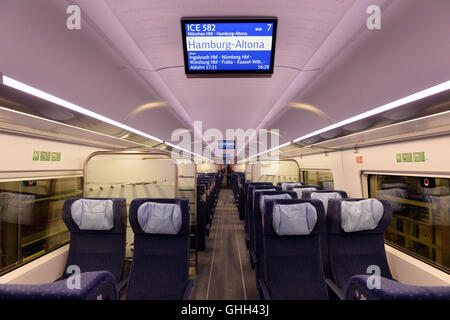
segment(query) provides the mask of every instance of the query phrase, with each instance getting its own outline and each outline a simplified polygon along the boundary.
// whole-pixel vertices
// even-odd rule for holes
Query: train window
[[[69,177],[63,178],[0,182],[0,274],[5,273],[21,265],[47,253],[69,242],[70,235],[62,219],[62,210],[64,202],[68,198],[82,195],[82,177]]]
[[[334,190],[334,188],[333,175],[331,171],[321,170],[301,170],[301,172],[302,182],[307,185],[318,185],[323,188],[321,189],[328,190]]]
[[[449,273],[450,269],[450,199],[449,191],[450,179],[440,178],[380,175],[369,175],[369,196],[385,199],[391,203],[393,214],[393,218],[390,226],[385,234],[386,242],[401,250]]]

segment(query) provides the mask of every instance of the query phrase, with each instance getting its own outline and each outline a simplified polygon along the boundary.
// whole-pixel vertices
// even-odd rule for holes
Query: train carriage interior
[[[200,306],[207,301],[251,301],[259,308],[246,310],[252,315],[268,315],[271,301],[322,300],[337,304],[341,300],[450,300],[450,0],[95,0],[0,0],[0,185],[0,307],[5,300],[180,300]],[[198,312],[191,305],[177,316]],[[242,309],[228,309],[222,313],[237,315]]]

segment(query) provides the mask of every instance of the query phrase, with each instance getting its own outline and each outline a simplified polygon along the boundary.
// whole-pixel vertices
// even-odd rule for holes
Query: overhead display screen
[[[185,68],[186,74],[244,73],[273,73],[273,65],[275,50],[275,42],[277,22],[277,18],[209,18],[183,18],[181,22],[182,28]]]
[[[219,149],[235,149],[235,141],[233,140],[220,140],[219,143]]]

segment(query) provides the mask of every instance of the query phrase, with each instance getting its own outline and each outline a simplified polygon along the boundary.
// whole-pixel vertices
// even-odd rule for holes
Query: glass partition
[[[299,182],[299,168],[298,163],[294,160],[270,160],[266,161],[258,161],[251,164],[251,181],[256,182],[270,182],[275,185],[279,182]]]
[[[301,182],[307,185],[316,185],[320,186],[323,190],[334,190],[334,186],[333,175],[331,171],[325,170],[316,170],[302,169],[301,172],[302,181]]]

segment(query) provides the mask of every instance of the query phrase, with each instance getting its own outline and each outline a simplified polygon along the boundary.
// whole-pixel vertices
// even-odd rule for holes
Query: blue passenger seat
[[[333,279],[328,281],[329,285],[338,296],[343,299],[346,286],[349,279],[355,275],[372,273],[374,269],[379,269],[381,276],[392,279],[386,256],[384,244],[384,233],[391,221],[392,217],[391,207],[388,201],[371,198],[372,199],[330,199],[328,203],[327,224],[327,232],[329,256]]]
[[[348,300],[450,300],[450,286],[419,286],[403,284],[387,278],[381,277],[379,279],[379,286],[374,286],[375,284],[370,275],[355,275],[349,281],[346,290],[345,299]]]
[[[131,226],[134,232],[134,253],[126,296],[126,299],[137,300],[161,300],[168,299],[173,300],[188,299],[193,285],[192,281],[188,280],[190,231],[189,199],[136,199],[131,202],[129,216]]]
[[[264,267],[265,280],[259,280],[262,293],[264,299],[299,299],[311,300],[328,299],[328,292],[323,271],[320,250],[320,234],[325,226],[325,216],[322,203],[316,200],[291,199],[293,200],[267,200],[264,216],[264,246],[265,250]]]
[[[111,199],[103,198],[72,198],[65,201],[63,208],[63,220],[70,232],[70,245],[65,270],[71,265],[75,265],[79,267],[81,272],[100,271],[109,271],[114,277],[118,284],[121,278],[125,255],[126,231],[126,200],[123,198],[115,198]],[[70,273],[65,272],[61,278],[66,278],[70,276]],[[119,283],[119,291],[126,282],[126,280]]]
[[[309,190],[307,191],[303,191],[302,194],[303,199],[314,199],[318,200],[322,202],[324,208],[325,216],[327,215],[328,203],[329,199],[338,199],[347,198],[347,193],[344,191],[335,190],[335,191],[318,190],[314,191]],[[330,264],[329,259],[327,239],[327,230],[325,225],[320,236],[321,238],[321,247],[323,266],[326,279],[332,277]]]
[[[267,201],[279,199],[296,199],[297,197],[295,192],[291,191],[273,191],[255,190],[254,195],[254,203],[252,212],[250,214],[250,221],[253,225],[253,246],[250,250],[250,258],[254,260],[255,268],[256,283],[258,290],[260,290],[259,281],[264,278],[264,256],[263,233],[263,214],[265,207],[265,202]]]
[[[300,199],[303,198],[303,192],[321,190],[321,187],[316,185],[304,185],[300,186],[295,186],[297,187],[292,186],[288,186],[288,189],[297,193],[297,197]]]
[[[256,190],[270,190],[272,191],[281,190],[281,187],[276,187],[272,185],[261,185],[251,185],[248,187],[247,206],[247,212],[245,217],[246,219],[245,223],[246,227],[246,237],[247,247],[250,249],[254,247],[254,223],[253,219],[254,199],[254,195]],[[253,266],[253,261],[252,264]]]
[[[31,285],[27,284],[0,284],[0,300],[118,300],[118,293],[114,276],[110,272],[104,271],[99,271],[95,272],[88,272],[79,274],[79,288],[76,281],[72,281],[72,279],[63,279],[52,283]],[[69,286],[68,282],[72,283]]]

